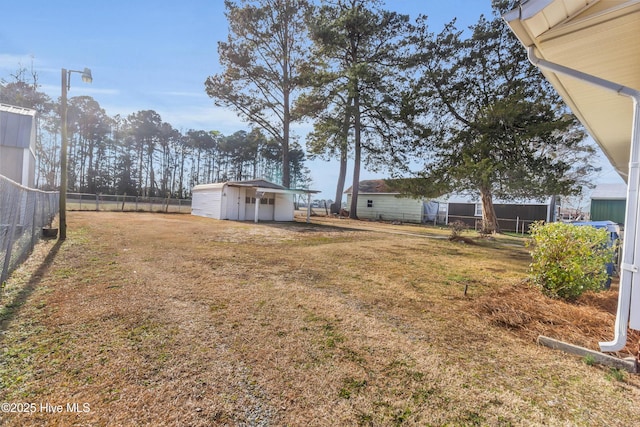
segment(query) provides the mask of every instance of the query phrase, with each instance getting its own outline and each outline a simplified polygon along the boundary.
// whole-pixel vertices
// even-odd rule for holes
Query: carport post
[[[261,201],[262,196],[263,198],[264,193],[260,191],[256,191],[256,195],[255,212],[254,223],[258,223],[259,213],[259,209]]]
[[[311,193],[309,192],[307,192],[307,213],[306,222],[309,223],[310,223],[311,205]]]

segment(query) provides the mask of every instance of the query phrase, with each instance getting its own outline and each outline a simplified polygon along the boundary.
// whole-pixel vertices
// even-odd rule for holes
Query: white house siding
[[[275,193],[264,193],[259,208],[259,221],[273,221],[274,219],[275,197]]]
[[[222,192],[223,188],[219,187],[203,187],[199,188],[195,186],[192,192],[192,214],[194,215],[207,217],[217,219],[224,219],[222,217],[223,213],[221,205],[222,201]]]
[[[276,221],[294,221],[294,196],[291,194],[275,193],[275,202],[273,214],[273,219]]]
[[[423,201],[420,199],[414,199],[406,197],[396,197],[396,194],[366,193],[360,193],[358,196],[357,216],[362,219],[367,219],[389,221],[399,221],[406,222],[421,223],[423,219]],[[351,200],[351,195],[347,194],[347,206],[350,206]]]
[[[226,215],[221,219],[236,220],[244,220],[245,210],[245,189],[243,188],[233,187],[225,185],[223,196],[223,211]]]

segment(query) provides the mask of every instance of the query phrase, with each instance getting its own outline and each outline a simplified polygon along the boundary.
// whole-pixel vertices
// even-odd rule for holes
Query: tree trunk
[[[143,168],[144,148],[144,144],[143,142],[139,142],[140,146],[140,149],[138,153],[139,160],[138,169],[138,196],[142,196],[143,194]]]
[[[352,190],[352,196],[349,214],[349,218],[353,219],[357,219],[357,208],[359,188],[359,180],[361,161],[361,128],[360,105],[359,94],[354,97],[354,132],[355,136],[354,159],[354,166]],[[357,91],[357,83],[355,84]]]
[[[183,147],[181,150],[180,164],[179,181],[178,198],[181,199],[183,198],[183,187],[184,171],[185,155],[185,151]]]
[[[332,206],[331,213],[336,214],[340,213],[342,205],[342,195],[344,191],[344,187],[346,179],[347,165],[347,149],[346,145],[341,148],[340,167],[338,179],[336,190],[335,200]]]
[[[482,227],[481,234],[492,234],[499,233],[500,231],[493,203],[493,197],[490,189],[485,188],[481,188],[480,191],[481,195],[482,207]]]
[[[352,98],[349,98],[346,104],[345,111],[345,117],[343,122],[342,137],[343,139],[340,151],[340,167],[335,199],[331,213],[335,214],[340,213],[342,204],[342,196],[346,179],[348,155],[348,136],[351,120],[351,108]]]
[[[288,93],[285,93],[284,106],[283,127],[282,154],[282,185],[287,188],[290,188],[290,162],[289,149],[290,127],[289,95]]]

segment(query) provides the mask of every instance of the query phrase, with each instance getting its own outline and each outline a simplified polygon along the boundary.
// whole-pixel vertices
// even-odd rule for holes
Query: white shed
[[[253,180],[251,181],[229,182],[198,185],[192,189],[192,215],[202,216],[216,219],[246,221],[294,221],[294,194],[311,194],[315,191],[289,189],[265,180]]]

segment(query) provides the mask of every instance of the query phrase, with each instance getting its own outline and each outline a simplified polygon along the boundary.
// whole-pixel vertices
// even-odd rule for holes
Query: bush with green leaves
[[[613,260],[613,249],[608,246],[608,235],[607,230],[588,226],[579,226],[558,222],[545,224],[539,221],[530,227],[531,239],[529,243],[532,247],[532,262],[530,266],[530,277],[534,284],[540,288],[546,296],[568,300],[574,300],[587,290],[599,291],[603,289],[608,277],[605,265]]]

